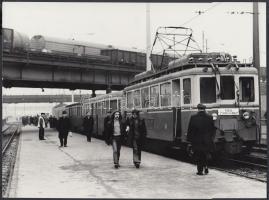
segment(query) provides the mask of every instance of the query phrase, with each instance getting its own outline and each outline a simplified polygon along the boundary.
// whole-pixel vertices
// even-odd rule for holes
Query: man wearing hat
[[[206,106],[202,104],[197,104],[198,111],[199,112],[193,115],[192,115],[190,119],[188,128],[187,139],[191,144],[193,148],[194,153],[194,157],[197,163],[197,175],[203,175],[203,172],[208,175],[208,165],[207,156],[212,149],[214,144],[214,140],[215,130],[214,124],[213,117],[205,112]]]
[[[132,146],[133,150],[133,162],[136,168],[138,168],[140,167],[141,159],[141,153],[142,147],[145,142],[147,133],[145,122],[145,120],[140,118],[139,111],[137,110],[133,110],[132,113],[132,115],[128,122],[126,130],[128,133],[128,140],[127,138],[128,143]]]
[[[44,133],[45,121],[44,116],[45,118],[45,113],[41,113],[41,115],[38,120],[39,135],[39,140],[45,140],[44,137]]]
[[[57,125],[57,129],[59,133],[58,138],[59,136],[60,143],[60,147],[67,147],[67,141],[68,133],[70,130],[70,121],[68,117],[67,118],[67,113],[68,112],[64,111],[62,112],[62,116],[59,120]]]
[[[94,120],[91,114],[89,113],[91,112],[87,112],[87,114],[83,121],[83,126],[84,132],[87,137],[87,141],[90,142],[91,142],[91,137],[93,129]]]

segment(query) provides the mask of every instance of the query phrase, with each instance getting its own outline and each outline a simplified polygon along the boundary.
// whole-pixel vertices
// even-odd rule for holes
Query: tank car
[[[30,41],[29,37],[25,34],[14,30],[15,29],[4,28],[2,29],[3,33],[3,51],[6,52],[10,52],[8,53],[14,52],[18,53],[20,52],[24,52],[28,51],[30,43]]]
[[[106,49],[110,47],[107,45],[98,44],[86,42],[56,38],[52,37],[49,37],[41,35],[36,35],[31,38],[30,43],[30,49],[33,51],[41,52],[46,53],[53,53],[64,54],[80,56],[85,56],[103,60],[106,61],[110,58],[106,56],[102,56],[100,53],[101,49]]]

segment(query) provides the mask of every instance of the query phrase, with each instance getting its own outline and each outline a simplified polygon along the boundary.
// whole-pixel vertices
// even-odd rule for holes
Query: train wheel
[[[192,146],[193,145],[188,144],[186,148],[187,155],[191,158],[193,157],[194,152]]]
[[[245,145],[246,146],[243,151],[242,153],[245,154],[250,154],[252,150],[255,143],[256,142],[246,142]]]

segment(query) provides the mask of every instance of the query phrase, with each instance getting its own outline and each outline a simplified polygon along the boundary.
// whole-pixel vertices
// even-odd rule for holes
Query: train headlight
[[[246,120],[250,118],[250,113],[246,111],[246,112],[243,113],[243,118]]]
[[[189,63],[192,63],[194,60],[194,58],[192,57],[189,58]]]
[[[212,113],[212,116],[214,121],[217,120],[218,116],[217,113]]]

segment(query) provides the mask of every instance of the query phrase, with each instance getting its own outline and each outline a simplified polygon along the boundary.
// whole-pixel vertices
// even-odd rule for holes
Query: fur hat
[[[205,110],[206,108],[206,106],[200,103],[197,105],[197,108],[201,110]]]

